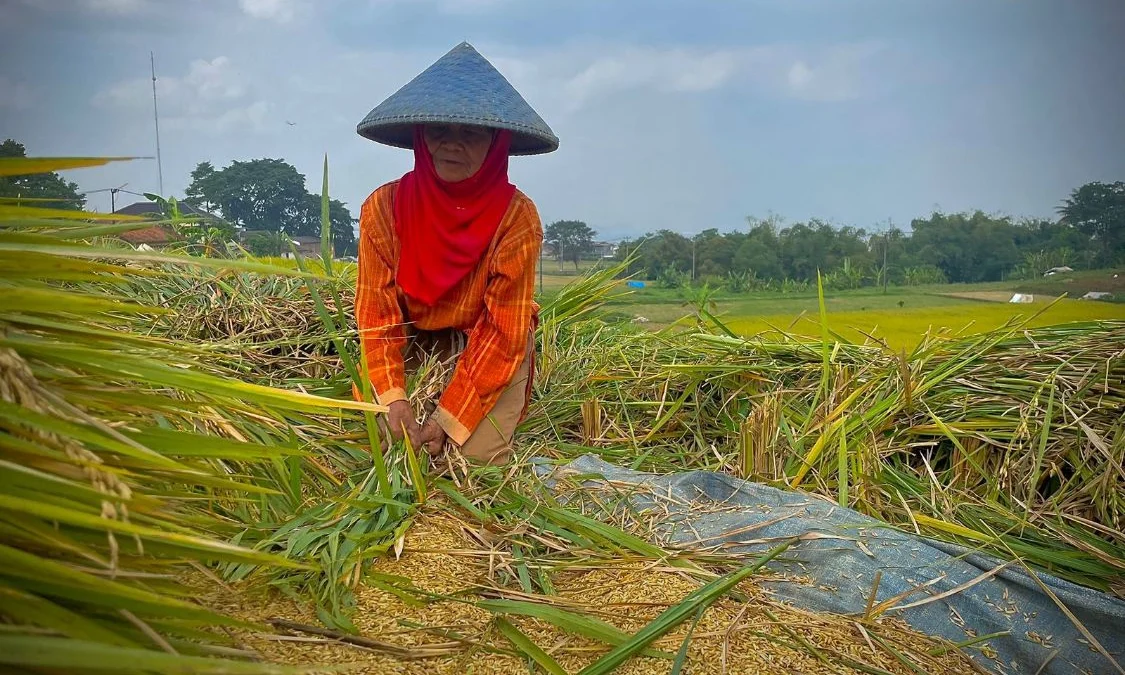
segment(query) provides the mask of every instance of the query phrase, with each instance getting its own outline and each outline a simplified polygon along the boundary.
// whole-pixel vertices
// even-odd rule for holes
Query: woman
[[[461,44],[369,113],[357,128],[362,136],[385,144],[414,149],[414,169],[398,180],[379,187],[361,208],[356,317],[369,376],[378,401],[388,407],[387,424],[397,440],[405,434],[414,445],[438,454],[449,440],[469,459],[487,463],[504,463],[510,456],[509,442],[527,407],[533,373],[533,331],[537,308],[533,301],[535,267],[540,252],[542,229],[534,203],[507,180],[508,155],[552,152],[559,144],[552,131],[499,73],[467,43]],[[429,352],[456,359],[456,366],[432,413],[420,423],[406,398],[405,375]]]

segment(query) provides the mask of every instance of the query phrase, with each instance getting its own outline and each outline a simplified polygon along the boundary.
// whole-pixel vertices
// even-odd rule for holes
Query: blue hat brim
[[[468,124],[508,130],[513,133],[510,155],[531,155],[552,152],[558,148],[559,140],[550,128],[503,76],[467,42],[456,47],[371,111],[357,126],[357,131],[362,137],[391,146],[410,149],[413,145],[413,128],[419,124]]]

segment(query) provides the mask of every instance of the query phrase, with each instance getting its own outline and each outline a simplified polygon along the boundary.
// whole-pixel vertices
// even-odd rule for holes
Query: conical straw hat
[[[513,131],[511,155],[527,155],[547,153],[558,149],[559,141],[548,125],[497,70],[466,41],[452,50],[372,110],[357,126],[358,133],[368,139],[396,147],[409,149],[413,146],[413,125],[429,123],[447,123],[470,124]]]

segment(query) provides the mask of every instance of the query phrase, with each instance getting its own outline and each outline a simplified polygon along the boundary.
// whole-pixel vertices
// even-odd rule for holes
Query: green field
[[[933,296],[919,296],[914,300],[916,307],[836,312],[829,308],[828,321],[830,329],[850,340],[860,342],[869,339],[884,341],[892,349],[910,349],[920,342],[926,333],[952,337],[995,329],[1014,319],[1031,319],[1026,326],[1035,327],[1103,319],[1125,320],[1125,305],[1064,299],[1049,307],[1049,302],[1038,302],[1029,305],[974,301],[959,301],[925,305]],[[752,335],[779,328],[815,338],[822,333],[819,315],[814,311],[801,314],[782,314],[735,319],[727,322],[728,327],[741,335]]]
[[[1076,273],[1069,278],[917,287],[890,287],[887,292],[874,288],[825,293],[830,328],[849,340],[862,341],[874,336],[896,350],[915,346],[928,331],[948,335],[974,333],[996,328],[1015,318],[1032,318],[1029,327],[1105,319],[1125,319],[1125,303],[1076,300],[1088,290],[1106,290],[1122,298],[1121,276],[1114,280],[1112,270]],[[718,292],[712,296],[708,309],[733,331],[742,335],[753,335],[777,329],[815,337],[821,333],[817,296],[814,290],[802,293],[784,294],[775,292],[738,294]],[[651,328],[667,327],[695,314],[690,291],[650,287],[634,290],[609,304],[609,311],[622,320],[639,320]],[[1013,292],[1035,293],[1034,304],[1013,304],[1006,302]],[[546,274],[544,278],[547,293],[572,278]],[[1064,292],[1072,296],[1055,301]]]

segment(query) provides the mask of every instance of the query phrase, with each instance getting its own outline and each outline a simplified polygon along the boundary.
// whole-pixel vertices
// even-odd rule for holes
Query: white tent
[[[1061,266],[1059,267],[1055,267],[1050,269],[1045,272],[1044,276],[1049,276],[1061,273],[1065,273],[1072,272],[1073,268],[1066,266]]]

